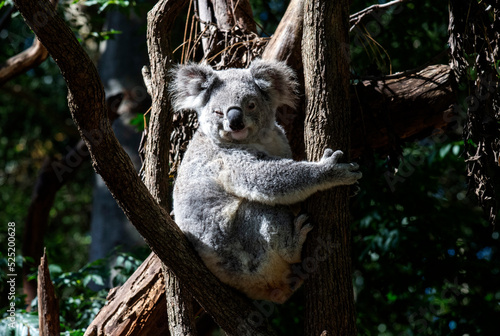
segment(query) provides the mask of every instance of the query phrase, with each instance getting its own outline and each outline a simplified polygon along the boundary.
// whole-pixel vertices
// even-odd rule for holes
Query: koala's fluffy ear
[[[186,109],[196,110],[200,107],[204,105],[208,95],[207,93],[214,84],[217,78],[217,76],[211,67],[206,65],[189,64],[187,65],[180,65],[174,68],[171,72],[172,76],[172,80],[170,84],[170,90],[172,101],[172,105],[175,111]]]
[[[298,99],[297,95],[298,83],[294,71],[284,63],[282,62],[255,60],[250,65],[249,69],[256,83],[261,90],[268,95],[275,107],[286,105],[293,107],[295,107]]]

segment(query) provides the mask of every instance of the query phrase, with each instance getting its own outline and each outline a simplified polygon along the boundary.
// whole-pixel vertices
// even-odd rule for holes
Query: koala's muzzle
[[[243,111],[239,108],[234,107],[229,109],[227,113],[227,117],[229,124],[230,129],[233,131],[239,131],[245,128]]]

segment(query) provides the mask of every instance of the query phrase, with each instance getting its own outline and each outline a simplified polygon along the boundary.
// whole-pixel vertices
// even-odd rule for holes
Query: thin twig
[[[358,25],[365,16],[372,13],[373,11],[381,9],[386,9],[390,7],[407,1],[408,0],[393,0],[393,1],[383,4],[378,4],[372,5],[354,14],[350,15],[350,19],[349,22],[351,25],[350,32]]]
[[[187,12],[185,27],[184,32],[184,36],[183,40],[186,41],[188,27],[189,25],[189,21],[188,19],[190,15],[191,9],[193,2],[193,0],[191,0],[188,7],[188,14]],[[181,64],[184,64],[185,62],[185,45],[183,42],[182,46],[181,59]],[[189,45],[188,46],[189,48]]]

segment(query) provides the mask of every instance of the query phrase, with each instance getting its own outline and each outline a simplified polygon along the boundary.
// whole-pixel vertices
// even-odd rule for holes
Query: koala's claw
[[[349,171],[348,177],[349,175],[350,177],[351,182],[346,184],[352,184],[357,183],[358,180],[362,178],[362,173],[358,171],[358,168],[360,167],[354,168],[349,167],[348,169]]]
[[[354,172],[359,170],[359,165],[357,163],[351,162],[353,163],[350,163],[349,167],[349,171]]]

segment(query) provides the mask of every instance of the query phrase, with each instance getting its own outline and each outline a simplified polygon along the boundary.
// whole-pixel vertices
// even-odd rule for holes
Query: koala
[[[197,111],[199,127],[189,145],[179,168],[173,191],[173,211],[176,222],[193,245],[208,268],[223,282],[239,290],[252,299],[267,300],[279,303],[285,302],[301,284],[292,275],[292,265],[301,262],[302,247],[312,226],[308,223],[306,215],[294,216],[289,206],[302,201],[316,192],[337,186],[354,184],[361,176],[356,163],[347,164],[338,162],[343,152],[326,149],[320,162],[295,161],[283,129],[276,123],[276,109],[282,105],[294,106],[297,99],[297,83],[294,72],[283,63],[256,60],[246,69],[233,69],[217,71],[208,66],[191,64],[176,67],[172,73],[171,94],[174,110],[188,109]]]

